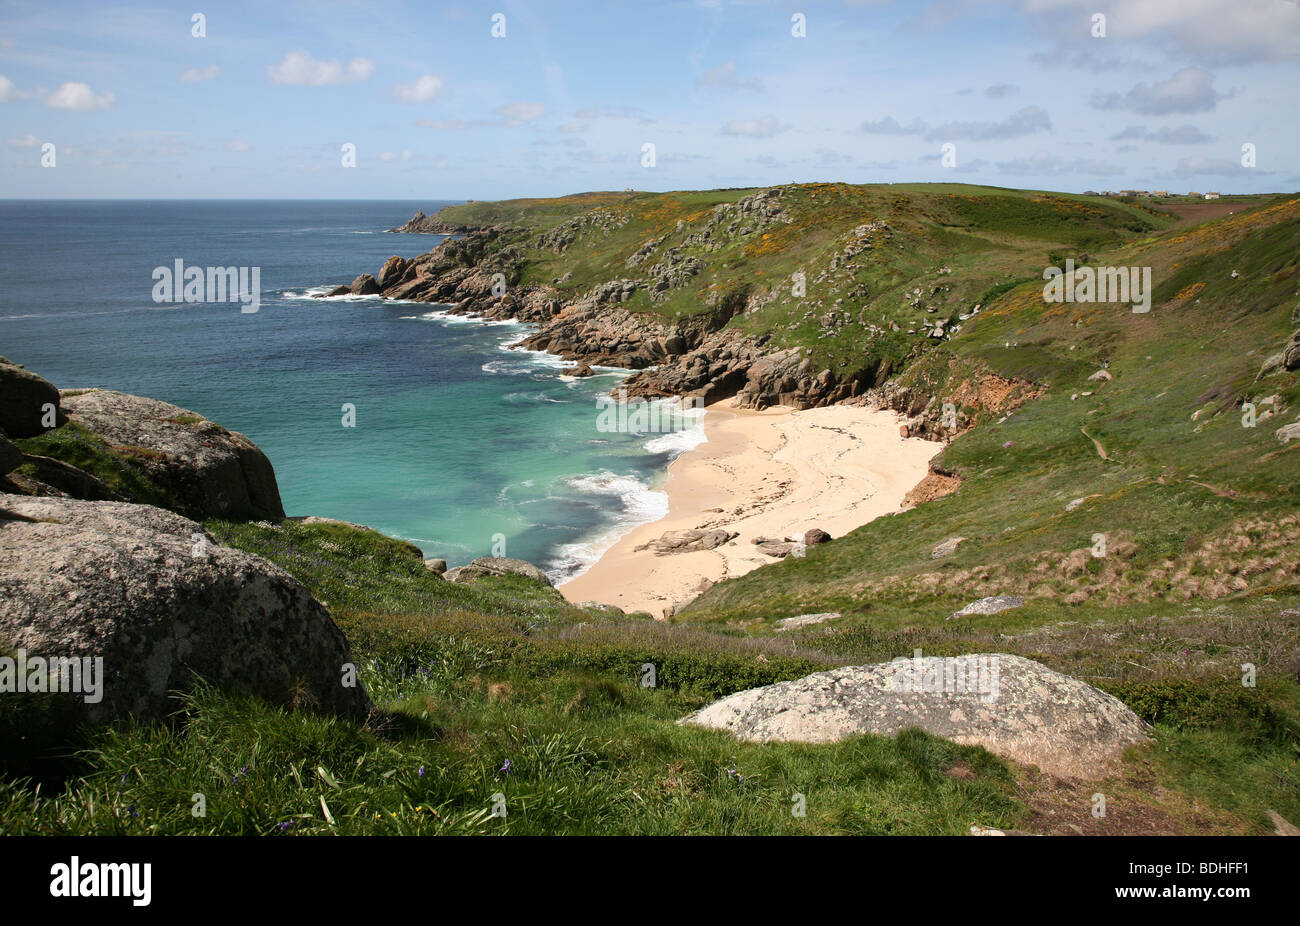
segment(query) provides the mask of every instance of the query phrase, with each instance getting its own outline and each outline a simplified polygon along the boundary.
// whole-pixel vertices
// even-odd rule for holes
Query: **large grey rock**
[[[58,389],[45,379],[19,365],[0,357],[0,427],[12,438],[32,437],[50,429],[42,423],[47,419],[47,404],[55,408],[55,425],[62,424],[65,419],[58,407],[60,400]]]
[[[210,681],[257,694],[275,703],[312,706],[323,711],[364,719],[372,704],[362,686],[344,686],[344,666],[352,662],[348,643],[326,610],[297,580],[262,558],[218,544],[199,524],[163,509],[136,504],[0,495],[0,645],[40,656],[102,657],[105,680],[102,701],[92,705],[73,699],[84,719],[98,724],[127,715],[155,719],[177,710],[169,691],[190,689],[194,672]]]
[[[931,552],[931,557],[936,559],[952,555],[956,552],[960,545],[966,538],[958,536],[946,539],[934,547]]]
[[[975,745],[1056,776],[1075,778],[1102,777],[1110,772],[1125,748],[1147,740],[1145,725],[1124,703],[1092,686],[1020,656],[1005,654],[979,654],[957,657],[925,657],[857,667],[840,668],[733,694],[678,721],[725,731],[745,740],[826,743],[865,733],[892,735],[912,726],[966,745]]]
[[[976,615],[988,615],[1023,606],[1024,602],[1023,598],[1019,596],[993,596],[980,599],[969,604],[960,610],[950,615],[947,620]]]
[[[509,575],[519,575],[542,583],[551,587],[552,582],[548,575],[540,568],[523,560],[501,557],[484,557],[473,560],[466,569],[471,568],[481,570],[488,575],[504,576]]]
[[[128,453],[151,481],[165,492],[178,512],[196,519],[213,517],[282,520],[284,513],[274,471],[265,454],[243,434],[229,431],[191,411],[158,400],[105,390],[92,390],[64,397],[63,403],[72,420],[103,438],[118,451]]]
[[[776,624],[778,631],[787,631],[840,618],[841,614],[837,612],[823,612],[798,615],[778,620]]]

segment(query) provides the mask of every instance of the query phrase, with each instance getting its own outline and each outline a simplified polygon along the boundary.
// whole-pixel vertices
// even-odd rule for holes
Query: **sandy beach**
[[[899,510],[906,493],[927,475],[929,460],[943,448],[941,443],[899,436],[899,418],[894,412],[839,405],[796,412],[786,407],[755,411],[733,408],[729,402],[710,406],[702,424],[708,441],[674,459],[664,488],[669,497],[669,514],[660,520],[640,526],[621,538],[585,573],[559,587],[569,601],[595,601],[664,618],[714,584],[778,560],[759,552],[752,538],[798,538],[815,526],[837,538],[883,514]],[[662,555],[637,549],[669,531],[726,529],[740,536],[715,549]]]

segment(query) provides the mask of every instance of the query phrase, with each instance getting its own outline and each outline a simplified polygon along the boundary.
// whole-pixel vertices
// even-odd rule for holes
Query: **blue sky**
[[[1294,0],[999,0],[792,2],[348,2],[116,5],[48,1],[0,3],[0,197],[489,199],[623,188],[662,190],[826,180],[857,182],[954,181],[1073,191],[1129,188],[1241,192],[1300,190],[1300,8]],[[356,167],[343,167],[343,145],[355,145]],[[1254,145],[1255,167],[1242,166],[1244,144]],[[193,36],[195,12],[204,14],[206,36]],[[803,15],[806,36],[794,37],[794,14]],[[645,144],[654,144],[655,165],[642,165]],[[504,37],[491,35],[496,14],[504,16]],[[1096,13],[1105,14],[1105,36],[1097,35]],[[953,163],[943,164],[943,145],[952,145]],[[55,167],[41,167],[52,143]]]

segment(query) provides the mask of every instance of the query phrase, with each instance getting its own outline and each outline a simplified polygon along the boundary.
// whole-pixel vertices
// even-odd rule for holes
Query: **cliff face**
[[[629,396],[651,397],[666,396],[702,397],[706,403],[733,397],[744,407],[762,408],[779,403],[807,409],[861,395],[876,379],[859,375],[842,378],[825,369],[817,370],[798,348],[777,349],[768,335],[755,336],[725,326],[747,307],[744,292],[723,297],[708,311],[671,324],[656,316],[629,311],[624,306],[637,291],[653,291],[674,276],[616,279],[597,284],[576,298],[553,285],[518,283],[526,256],[509,227],[475,229],[416,258],[391,257],[374,277],[375,289],[368,289],[369,274],[329,295],[374,291],[390,298],[448,305],[450,313],[496,319],[508,318],[538,325],[540,329],[520,342],[526,348],[551,352],[565,359],[640,371],[623,384]]]

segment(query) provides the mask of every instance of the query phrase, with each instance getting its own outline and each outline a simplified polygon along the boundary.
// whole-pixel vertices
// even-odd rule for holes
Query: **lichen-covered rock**
[[[953,555],[958,549],[960,545],[966,538],[958,536],[945,539],[933,548],[931,552],[931,558],[935,559]]]
[[[552,582],[548,575],[540,568],[526,561],[512,558],[500,557],[482,557],[474,560],[468,565],[472,568],[482,570],[489,575],[503,576],[508,575],[520,575],[551,587]]]
[[[474,560],[468,565],[447,570],[443,578],[457,584],[466,584],[481,578],[497,576],[519,575],[552,587],[551,578],[540,568],[523,560],[501,557],[485,557]]]
[[[113,391],[93,390],[64,396],[63,403],[72,420],[103,438],[118,452],[128,454],[150,480],[165,492],[176,512],[195,519],[215,517],[278,520],[285,518],[274,470],[264,453],[244,435],[225,429],[195,413],[165,402]]]
[[[823,612],[798,615],[778,620],[775,625],[779,631],[787,631],[840,618],[841,614],[837,612]]]
[[[348,644],[326,609],[297,580],[262,558],[218,544],[199,524],[163,509],[126,503],[0,495],[0,645],[40,656],[103,658],[104,687],[98,704],[74,698],[81,719],[100,724],[120,717],[159,718],[177,710],[169,692],[191,688],[195,674],[212,682],[255,694],[278,704],[305,706],[362,720],[372,706],[361,683],[349,686],[345,667],[352,662]]]
[[[1145,725],[1124,703],[1092,686],[1020,656],[1005,654],[976,654],[957,657],[925,657],[864,666],[840,668],[733,694],[678,721],[726,731],[748,741],[832,742],[863,733],[893,735],[912,726],[966,745],[980,745],[992,752],[1060,777],[1089,778],[1106,776],[1126,748],[1147,740]]]
[[[11,439],[35,436],[50,429],[49,412],[52,405],[55,417],[53,427],[62,424],[65,419],[59,407],[60,398],[58,389],[48,381],[19,365],[0,357],[0,427]]]
[[[976,615],[988,615],[1023,606],[1025,600],[1019,596],[1003,595],[983,598],[973,602],[948,617],[949,620]]]

